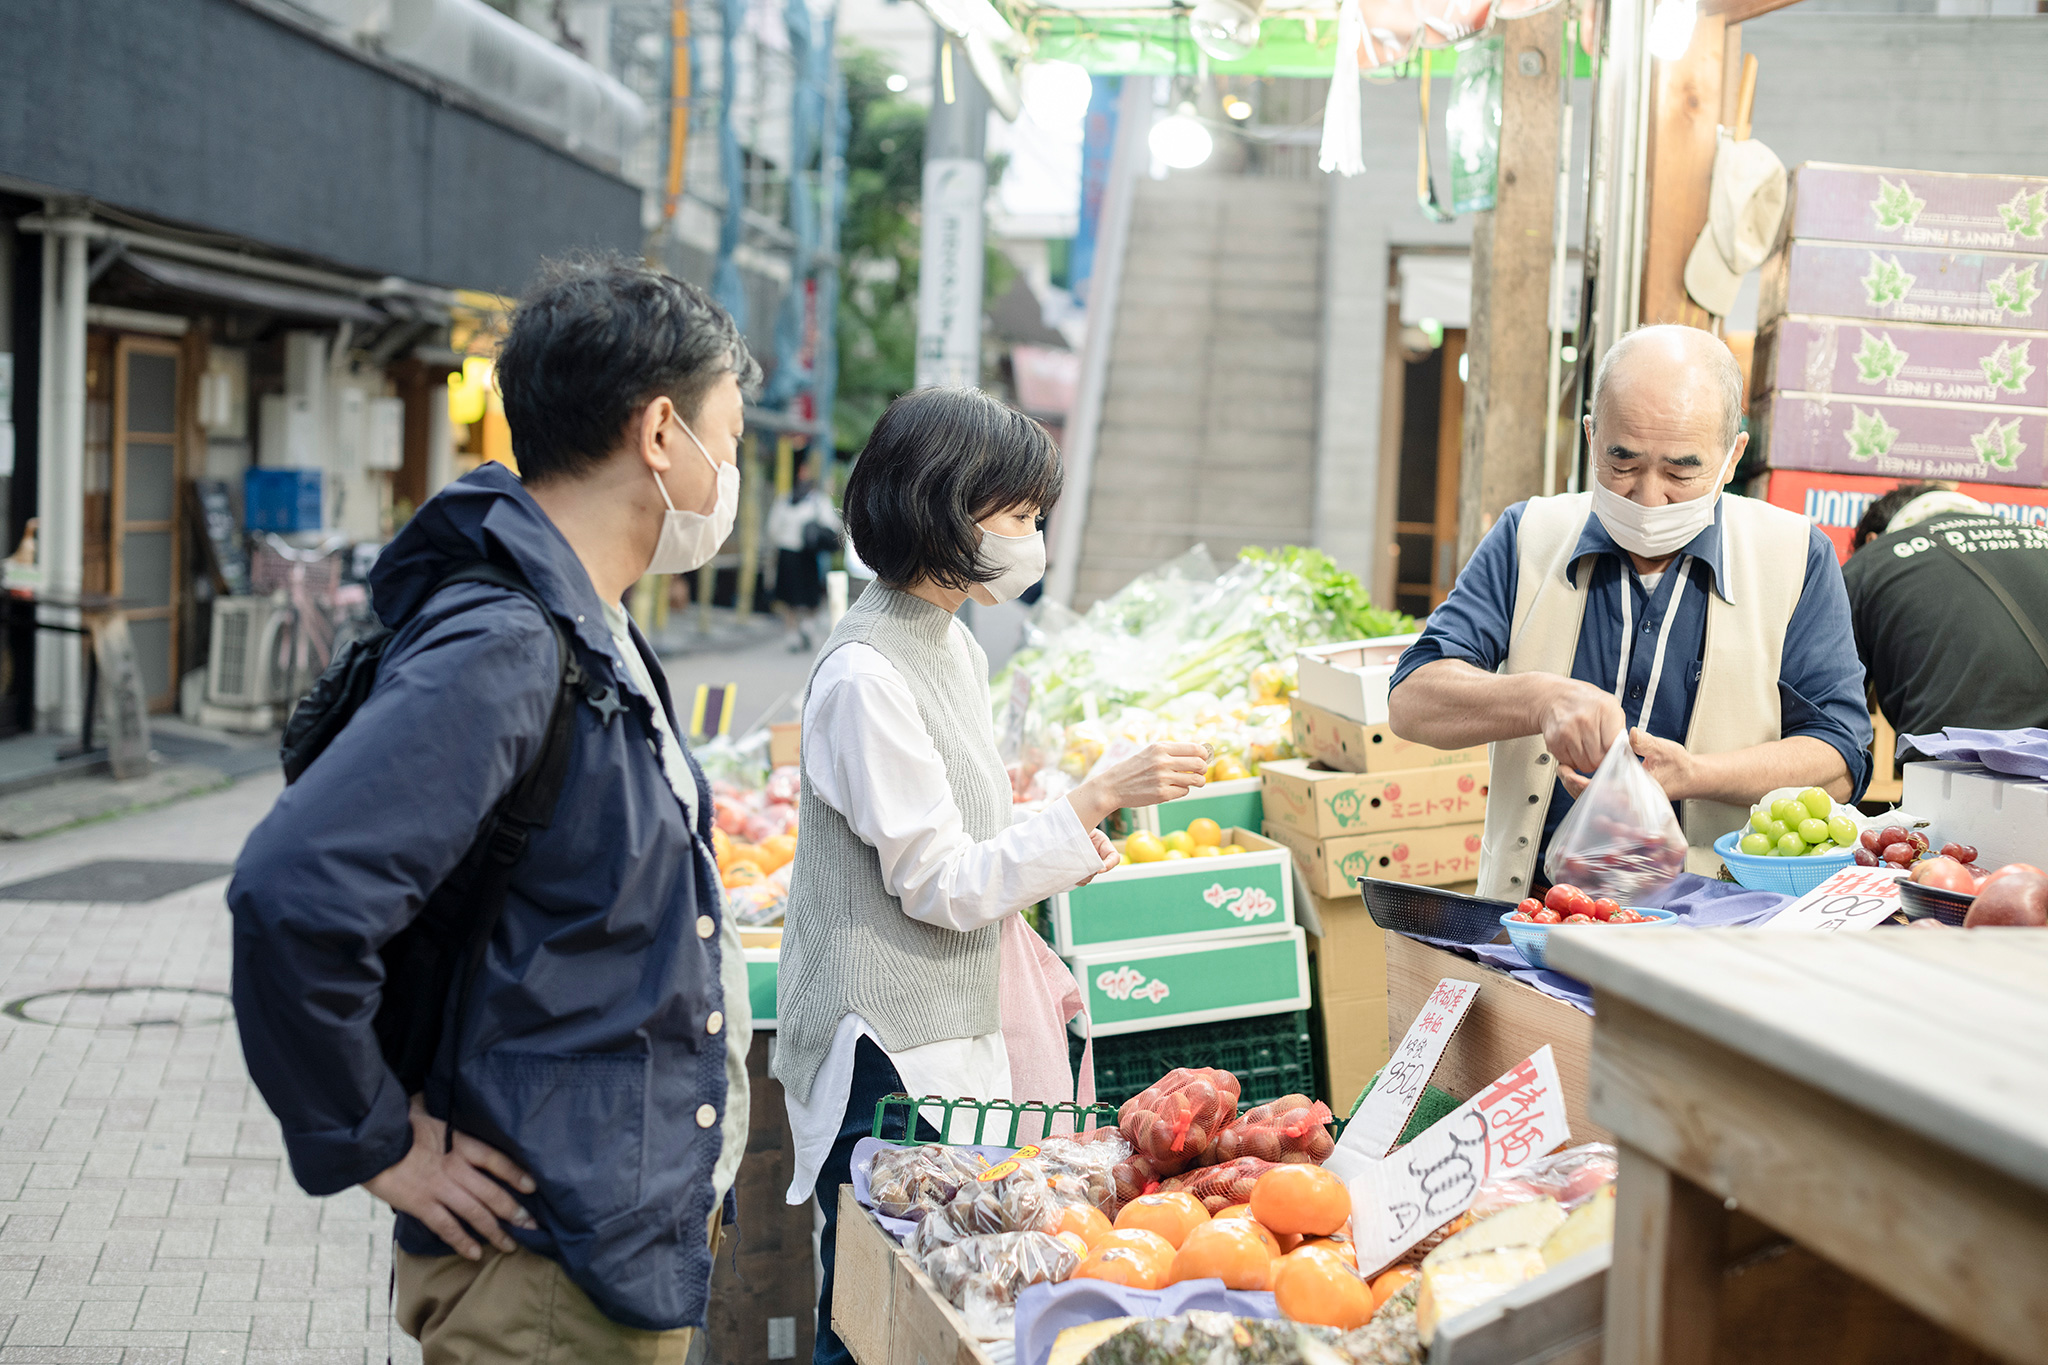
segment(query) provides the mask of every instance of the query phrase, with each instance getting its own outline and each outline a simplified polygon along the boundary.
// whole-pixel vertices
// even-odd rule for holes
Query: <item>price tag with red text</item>
[[[1450,1040],[1478,995],[1478,983],[1448,978],[1439,981],[1345,1129],[1341,1144],[1362,1156],[1380,1159],[1390,1151],[1411,1117]]]
[[[1466,1211],[1486,1179],[1510,1173],[1569,1142],[1570,1136],[1563,1093],[1551,1048],[1546,1045],[1415,1139],[1383,1160],[1363,1162],[1345,1174],[1353,1203],[1353,1239],[1361,1271],[1382,1269],[1426,1236]]]
[[[1836,932],[1867,930],[1887,920],[1902,907],[1899,885],[1904,870],[1893,868],[1873,868],[1851,866],[1838,871],[1757,927],[1774,930]]]

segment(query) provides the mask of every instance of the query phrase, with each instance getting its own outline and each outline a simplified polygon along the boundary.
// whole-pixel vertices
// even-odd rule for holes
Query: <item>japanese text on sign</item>
[[[1359,1155],[1376,1159],[1387,1155],[1408,1121],[1453,1034],[1479,992],[1476,983],[1447,978],[1438,982],[1346,1129],[1343,1142]]]
[[[1759,927],[1775,930],[1836,932],[1866,930],[1890,918],[1901,906],[1899,882],[1903,870],[1852,866],[1834,873],[1819,885],[1783,909]]]

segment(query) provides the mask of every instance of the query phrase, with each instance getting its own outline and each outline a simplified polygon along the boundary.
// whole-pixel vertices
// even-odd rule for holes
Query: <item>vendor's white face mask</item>
[[[1013,600],[1045,576],[1047,555],[1042,531],[1023,536],[1002,536],[981,527],[982,534],[978,555],[983,565],[997,569],[997,576],[987,582],[970,586],[969,593],[977,602],[991,606]]]
[[[689,572],[709,562],[730,533],[735,523],[741,474],[736,463],[720,463],[711,456],[688,426],[678,418],[678,423],[714,469],[717,484],[714,508],[710,513],[677,510],[659,473],[653,474],[667,508],[654,555],[647,569],[649,573],[668,574]]]
[[[1675,553],[1714,522],[1718,501],[1731,463],[1736,456],[1733,444],[1716,475],[1711,491],[1700,497],[1655,507],[1644,506],[1612,490],[1595,476],[1592,489],[1593,509],[1614,540],[1625,550],[1648,559],[1660,559]]]

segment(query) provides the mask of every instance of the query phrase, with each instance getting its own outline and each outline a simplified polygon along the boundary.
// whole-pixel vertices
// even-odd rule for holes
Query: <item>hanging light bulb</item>
[[[1251,104],[1240,96],[1232,94],[1225,97],[1222,103],[1223,112],[1234,121],[1243,121],[1249,118],[1253,112]]]
[[[1689,49],[1698,16],[1698,0],[1659,0],[1646,31],[1645,46],[1652,56],[1663,61],[1674,61],[1683,57]]]
[[[1213,137],[1196,116],[1192,102],[1183,102],[1172,115],[1155,123],[1148,136],[1148,146],[1152,155],[1171,169],[1182,170],[1192,169],[1204,163],[1213,151]]]
[[[1241,0],[1198,0],[1189,19],[1189,33],[1198,49],[1217,61],[1235,61],[1243,58],[1258,45],[1261,27],[1258,8]]]
[[[1053,60],[1026,64],[1020,73],[1021,101],[1035,123],[1047,128],[1072,127],[1085,119],[1093,91],[1092,78],[1082,66],[1071,62]]]

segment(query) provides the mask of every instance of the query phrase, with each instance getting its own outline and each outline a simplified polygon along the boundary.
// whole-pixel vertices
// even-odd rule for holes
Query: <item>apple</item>
[[[2029,867],[2008,866],[1995,873],[1977,894],[1965,919],[1964,928],[2010,925],[2034,927],[2048,925],[2048,877]]]

